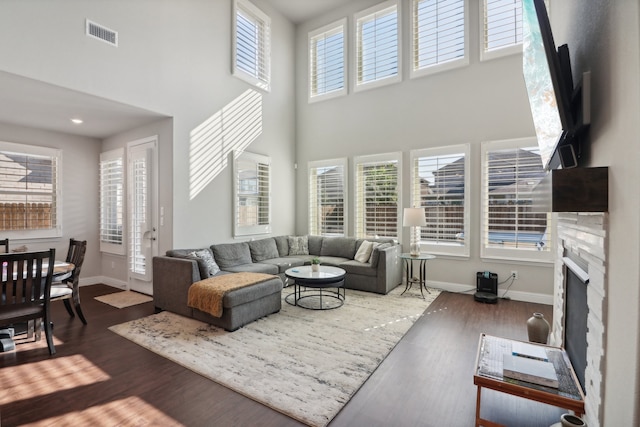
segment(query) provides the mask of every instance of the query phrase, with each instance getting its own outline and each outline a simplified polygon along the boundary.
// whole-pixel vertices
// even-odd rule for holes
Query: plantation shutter
[[[236,235],[244,235],[270,232],[270,158],[263,156],[255,155],[248,153],[244,153],[235,162],[236,199],[235,210],[235,217]]]
[[[337,26],[332,26],[327,30],[310,36],[309,41],[310,65],[310,96],[314,97],[334,92],[342,91],[345,87],[345,65],[344,60],[345,56],[344,43],[344,20]]]
[[[413,32],[412,37],[413,71],[419,70],[446,62],[465,57],[465,0],[413,0],[412,18]]]
[[[346,200],[345,185],[346,162],[331,164],[327,162],[318,162],[317,166],[310,162],[309,169],[309,234],[327,236],[345,236],[346,231],[345,222],[345,204]]]
[[[427,243],[434,244],[444,243],[462,246],[465,229],[465,184],[466,180],[465,161],[465,152],[457,153],[417,157],[413,161],[413,175],[414,179],[413,192],[414,205],[425,208],[427,225],[421,228],[421,240]]]
[[[361,238],[380,238],[384,237],[398,239],[399,232],[398,223],[400,202],[399,197],[399,160],[384,160],[356,162],[356,237]]]
[[[124,206],[124,175],[123,148],[109,152],[101,153],[100,158],[100,248],[102,252],[120,253],[124,253],[123,234]]]
[[[503,148],[486,151],[484,160],[483,177],[483,211],[482,244],[483,248],[496,248],[514,250],[529,250],[550,251],[550,214],[543,212],[537,212],[532,208],[533,190],[545,174],[537,147],[524,147],[522,148]]]
[[[399,76],[399,42],[398,9],[397,4],[393,4],[356,19],[356,47],[357,67],[356,72],[358,85],[374,82],[397,76]]]
[[[5,231],[15,230],[20,232],[14,238],[37,237],[52,237],[58,234],[33,235],[24,233],[29,230],[58,230],[59,226],[58,209],[58,163],[60,154],[59,150],[44,149],[40,147],[35,147],[31,150],[24,146],[8,143],[1,143],[5,147],[13,147],[17,149],[0,150],[0,216],[0,230]],[[49,152],[52,154],[37,154],[38,151],[43,152]],[[14,237],[8,233],[3,233],[7,237]]]
[[[270,19],[257,8],[250,3],[245,1],[236,1],[235,67],[256,80],[258,85],[263,88],[268,89],[270,81]]]
[[[484,37],[484,50],[489,51],[523,43],[522,42],[522,0],[484,0],[484,21],[483,25]]]

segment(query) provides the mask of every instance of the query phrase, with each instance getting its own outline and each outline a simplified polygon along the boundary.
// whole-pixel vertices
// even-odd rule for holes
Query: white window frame
[[[55,223],[52,228],[46,229],[22,229],[13,231],[9,230],[0,230],[0,235],[11,240],[22,240],[52,238],[58,238],[62,236],[62,225],[63,221],[62,214],[63,210],[62,205],[63,200],[62,195],[62,171],[63,165],[62,160],[62,150],[53,148],[30,145],[0,141],[0,154],[7,153],[11,153],[22,156],[45,157],[50,158],[54,163],[52,190],[49,192],[52,196],[55,207],[54,219]]]
[[[418,17],[417,12],[420,3],[428,0],[411,0],[411,12],[410,16],[411,26],[411,36],[410,51],[411,55],[410,78],[416,78],[458,68],[463,67],[469,64],[469,0],[459,0],[463,5],[463,41],[464,45],[463,52],[463,56],[448,60],[438,61],[436,64],[419,67],[420,33],[420,28],[418,25]]]
[[[308,100],[310,103],[347,95],[347,19],[344,18],[337,21],[312,31],[308,35],[308,53],[309,57],[308,88]],[[341,33],[343,38],[342,45],[342,88],[330,91],[319,93],[313,90],[315,86],[317,89],[317,68],[318,56],[315,52],[314,43],[320,40],[323,40]]]
[[[444,159],[461,153],[464,157],[464,161],[463,165],[464,169],[463,214],[463,234],[457,242],[442,240],[422,240],[422,236],[420,242],[422,250],[426,252],[443,255],[469,257],[470,252],[470,146],[469,143],[449,146],[414,150],[410,151],[411,171],[411,207],[424,207],[421,203],[421,193],[420,178],[418,168],[418,161],[423,158],[440,158]]]
[[[515,54],[522,54],[522,0],[512,0],[515,2],[520,2],[520,42],[515,42],[507,44],[503,46],[490,49],[486,48],[488,44],[486,26],[488,9],[487,8],[487,2],[498,1],[496,0],[480,0],[479,29],[480,33],[479,37],[480,43],[480,60],[485,61],[494,59]],[[514,25],[517,25],[517,20],[514,20]]]
[[[547,240],[545,244],[544,250],[537,250],[525,248],[518,249],[503,247],[491,247],[485,244],[486,236],[489,220],[488,215],[489,189],[488,156],[490,152],[494,152],[498,150],[515,149],[521,149],[537,147],[537,142],[536,138],[522,138],[516,139],[497,141],[486,141],[481,144],[481,163],[482,173],[481,206],[481,226],[480,235],[481,258],[486,259],[495,259],[522,262],[545,263],[552,263],[555,255],[555,224],[554,217],[551,213],[547,213]],[[541,170],[543,168],[542,161],[540,163]]]
[[[352,41],[353,45],[352,50],[354,53],[353,58],[353,88],[354,92],[380,87],[399,82],[402,80],[402,22],[401,4],[398,0],[389,0],[355,14],[353,18],[353,34]],[[395,8],[397,27],[397,73],[393,75],[365,82],[361,81],[360,76],[361,51],[359,41],[361,39],[360,30],[360,22],[372,18],[377,14],[393,8]]]
[[[100,153],[100,216],[99,220],[100,230],[100,252],[124,255],[126,250],[126,208],[125,204],[126,196],[126,170],[127,166],[124,157],[124,148],[119,148],[111,151]],[[120,243],[115,242],[110,237],[112,230],[109,228],[118,223],[120,226],[121,239]],[[115,212],[114,217],[108,212]],[[118,160],[120,163],[118,176]]]
[[[271,18],[253,4],[247,0],[234,0],[233,6],[232,31],[232,74],[250,84],[266,91],[270,91],[271,69]],[[249,72],[238,65],[239,34],[238,17],[240,13],[255,26],[258,33],[256,43],[261,48],[257,53],[257,57],[253,58],[256,64],[257,70],[254,72]]]
[[[365,166],[378,164],[391,163],[395,163],[397,168],[396,199],[397,206],[396,219],[396,236],[381,236],[395,239],[402,243],[402,190],[402,152],[395,152],[389,153],[373,155],[359,156],[354,157],[353,161],[354,185],[354,210],[355,236],[358,238],[368,238],[377,237],[367,235],[365,231],[364,215],[362,211],[364,205],[365,191],[360,187],[364,184],[361,180],[359,170],[361,165]]]
[[[251,235],[266,234],[271,233],[271,215],[272,211],[271,206],[271,158],[266,156],[252,153],[235,151],[234,154],[233,178],[234,188],[233,220],[234,232],[234,237],[239,237]],[[267,189],[266,197],[267,197],[266,205],[267,213],[266,223],[259,223],[246,225],[240,223],[241,204],[242,194],[241,171],[241,163],[250,164],[255,170],[257,175],[256,182],[256,194],[258,193],[261,186],[266,185]],[[266,183],[259,181],[265,177],[260,175],[259,168],[266,166],[267,170]],[[258,209],[258,217],[260,217],[260,205],[263,202],[259,202]],[[253,196],[259,198],[262,196]]]
[[[309,189],[308,196],[308,210],[309,218],[308,231],[310,235],[334,236],[347,237],[348,223],[347,219],[348,205],[348,162],[347,158],[313,161],[308,161],[308,185]],[[321,233],[322,226],[319,220],[320,212],[318,212],[319,202],[318,188],[316,179],[318,176],[317,169],[331,169],[333,168],[337,169],[336,174],[341,175],[342,185],[342,207],[343,211],[342,220],[342,233]]]

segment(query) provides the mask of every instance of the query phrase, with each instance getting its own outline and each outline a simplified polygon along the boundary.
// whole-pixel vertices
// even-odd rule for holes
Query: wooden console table
[[[577,416],[582,416],[584,412],[584,396],[566,351],[557,347],[535,344],[544,348],[547,354],[549,361],[553,363],[560,384],[557,389],[503,377],[503,355],[512,353],[512,340],[481,334],[479,342],[474,377],[474,383],[477,387],[476,416],[475,426],[494,427],[500,427],[500,424],[481,418],[481,398],[482,388],[486,388],[563,408],[569,410],[574,411]]]

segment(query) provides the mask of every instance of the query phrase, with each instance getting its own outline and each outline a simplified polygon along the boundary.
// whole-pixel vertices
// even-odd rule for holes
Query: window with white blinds
[[[411,172],[412,184],[412,195],[411,206],[416,207],[424,207],[427,225],[421,228],[420,238],[422,246],[428,246],[428,252],[454,255],[469,256],[469,203],[467,193],[469,186],[469,144],[438,148],[415,150],[410,153],[412,168]]]
[[[346,70],[345,64],[346,52],[346,39],[345,34],[346,18],[339,21],[311,32],[309,34],[309,101],[316,101],[346,94],[347,90],[345,82]]]
[[[0,234],[3,238],[16,239],[59,237],[61,233],[61,190],[59,184],[59,167],[61,163],[62,155],[61,150],[6,142],[0,142]]]
[[[400,190],[401,186],[401,161],[402,153],[392,153],[379,155],[354,157],[355,181],[355,233],[357,238],[390,238],[399,239],[399,233],[401,198]]]
[[[105,252],[119,254],[125,254],[125,246],[123,241],[124,231],[124,180],[125,176],[124,167],[124,149],[120,148],[112,151],[106,152],[100,154],[99,176],[100,182],[100,251]]]
[[[535,138],[482,143],[482,201],[482,221],[481,252],[483,257],[527,260],[550,261],[553,244],[551,214],[546,212],[537,212],[533,206],[533,191],[535,187],[545,175]]]
[[[235,203],[234,208],[234,236],[271,233],[271,221],[270,172],[271,162],[269,157],[245,152],[235,157],[234,168]]]
[[[483,13],[481,15],[481,39],[483,42],[483,48],[481,52],[481,59],[488,59],[522,51],[522,30],[523,26],[522,17],[522,0],[482,0]]]
[[[461,66],[468,64],[467,45],[467,0],[412,0],[411,21],[412,26],[411,33],[411,44],[412,60],[411,77],[416,77]]]
[[[399,5],[398,1],[387,1],[354,15],[355,23],[355,81],[354,90],[369,88],[401,81],[400,36]]]
[[[308,163],[309,181],[309,234],[327,236],[346,236],[346,212],[347,194],[346,189],[347,159],[334,159],[336,160],[314,161]]]
[[[233,74],[256,86],[265,90],[270,90],[270,18],[248,0],[234,0],[234,45],[232,50],[234,55],[233,62]]]

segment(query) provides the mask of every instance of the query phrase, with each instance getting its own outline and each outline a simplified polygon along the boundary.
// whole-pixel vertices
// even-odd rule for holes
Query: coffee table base
[[[331,290],[334,286],[328,287],[308,287],[294,283],[294,292],[286,296],[285,300],[288,304],[311,310],[328,310],[341,307],[344,303],[346,295],[345,288],[336,283],[335,291]]]

